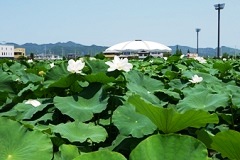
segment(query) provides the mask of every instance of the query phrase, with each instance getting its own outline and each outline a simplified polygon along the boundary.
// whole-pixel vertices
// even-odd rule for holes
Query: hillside
[[[64,43],[60,43],[60,42],[54,44],[50,43],[48,44],[44,44],[26,43],[22,45],[20,45],[13,43],[8,43],[6,44],[11,44],[15,46],[15,48],[18,47],[22,47],[26,49],[26,54],[30,56],[30,53],[39,54],[50,54],[61,55],[65,56],[68,54],[75,54],[80,56],[85,55],[92,55],[92,56],[104,51],[104,50],[108,48],[107,46],[99,46],[95,45],[87,46],[69,41],[69,42]],[[172,49],[172,53],[175,53],[177,48],[181,50],[183,54],[185,54],[189,51],[192,53],[196,53],[196,48],[189,47],[187,46],[176,45],[174,46],[168,46]],[[207,56],[214,57],[216,54],[216,48],[199,48],[199,55],[202,56]],[[221,49],[221,53],[226,53],[230,55],[240,55],[240,50],[238,49],[237,49],[224,46]]]
[[[178,46],[179,51],[181,48],[182,53],[186,54],[189,50],[192,53],[196,53],[197,51],[197,49],[196,48],[192,48],[187,46],[183,46],[178,45],[174,46],[168,46],[172,49],[172,53],[175,53],[177,49]],[[208,56],[212,57],[216,56],[217,49],[211,48],[199,48],[199,55],[202,56]],[[230,55],[240,55],[240,49],[230,48],[231,47],[222,46],[221,49],[221,54],[226,53]]]
[[[16,43],[10,43],[16,47],[22,47],[26,49],[26,54],[29,55],[31,54],[29,53],[40,54],[48,54],[63,55],[76,53],[78,55],[85,55],[89,54],[90,55],[94,55],[103,51],[108,47],[103,46],[99,46],[95,45],[87,46],[69,41],[70,42],[63,43],[57,42],[59,43],[51,44],[53,43],[45,44],[40,44],[30,43],[26,43],[22,45],[14,44]],[[9,42],[8,44],[10,44]]]

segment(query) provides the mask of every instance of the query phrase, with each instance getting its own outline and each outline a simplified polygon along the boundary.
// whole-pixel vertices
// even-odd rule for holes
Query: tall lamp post
[[[220,56],[220,10],[223,9],[224,9],[225,4],[224,3],[222,4],[215,4],[214,6],[216,11],[217,9],[218,11],[218,41],[217,54],[218,59]]]
[[[196,28],[197,36],[197,55],[198,53],[198,41],[199,37],[198,39],[199,36],[198,36],[201,29],[200,28]]]

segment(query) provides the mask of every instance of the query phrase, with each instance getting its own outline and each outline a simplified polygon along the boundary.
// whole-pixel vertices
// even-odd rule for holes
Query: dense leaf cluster
[[[77,160],[103,159],[114,160],[132,160],[187,159],[197,160],[210,159],[240,159],[240,120],[240,61],[234,60],[207,59],[207,63],[200,64],[196,59],[182,58],[178,55],[172,55],[166,60],[159,58],[148,58],[144,60],[130,60],[134,67],[130,72],[116,71],[107,72],[106,60],[84,58],[85,66],[82,71],[83,74],[71,73],[67,70],[68,61],[54,61],[54,67],[50,65],[53,61],[34,61],[30,63],[24,61],[0,60],[0,159],[27,160],[31,159],[38,160],[68,160],[72,159]],[[203,78],[202,82],[194,84],[189,81],[194,74]],[[42,105],[36,106],[25,103],[29,100],[38,100]]]

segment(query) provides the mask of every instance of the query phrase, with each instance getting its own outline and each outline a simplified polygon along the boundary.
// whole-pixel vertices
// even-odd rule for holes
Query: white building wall
[[[12,45],[0,45],[0,58],[14,58],[14,46]]]

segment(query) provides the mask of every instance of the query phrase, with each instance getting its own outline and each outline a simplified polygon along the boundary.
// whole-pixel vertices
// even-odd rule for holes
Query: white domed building
[[[136,58],[144,58],[148,56],[159,57],[163,57],[163,54],[166,53],[171,53],[172,49],[160,43],[149,41],[136,40],[134,41],[128,41],[116,44],[108,48],[103,52],[105,56],[110,58],[115,56],[116,55],[121,56],[119,57]]]

